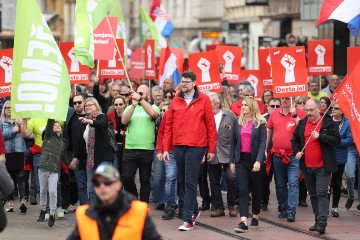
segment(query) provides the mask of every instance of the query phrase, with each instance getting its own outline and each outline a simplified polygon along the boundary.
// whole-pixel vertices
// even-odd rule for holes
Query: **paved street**
[[[329,221],[326,234],[322,236],[309,232],[308,229],[313,223],[314,218],[312,212],[311,207],[305,208],[297,208],[296,222],[292,223],[277,218],[277,206],[275,198],[272,194],[271,199],[272,201],[268,211],[261,213],[260,225],[258,229],[250,229],[248,233],[242,234],[235,233],[233,229],[239,223],[239,217],[233,218],[228,216],[217,218],[210,218],[210,211],[202,212],[200,217],[198,223],[192,231],[186,232],[179,232],[177,228],[182,224],[182,220],[176,219],[165,221],[161,219],[162,211],[155,210],[151,205],[152,217],[159,231],[164,238],[173,240],[200,239],[222,240],[233,239],[291,239],[347,239],[345,240],[359,239],[360,229],[359,230],[360,213],[356,211],[355,204],[351,210],[346,211],[344,207],[346,200],[344,196],[341,198],[339,212],[341,217],[337,218],[329,217]],[[39,210],[39,205],[35,206],[29,205],[29,209],[27,215],[20,215],[19,204],[17,201],[14,213],[8,213],[8,226],[4,232],[0,234],[0,240],[21,240],[25,239],[29,240],[54,239],[66,239],[72,230],[75,222],[75,218],[74,211],[66,214],[64,220],[56,220],[55,226],[51,229],[47,227],[47,222],[37,223],[36,221]],[[228,215],[227,209],[226,214]]]

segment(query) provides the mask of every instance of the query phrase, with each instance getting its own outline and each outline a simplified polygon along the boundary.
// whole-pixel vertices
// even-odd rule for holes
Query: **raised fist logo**
[[[75,56],[74,50],[74,46],[68,53],[69,58],[71,59],[71,63],[70,72],[77,72],[81,71],[79,69],[79,63]]]
[[[5,74],[5,83],[11,83],[12,75],[12,67],[13,61],[10,57],[4,56],[0,59],[0,67],[4,70]]]
[[[271,64],[271,60],[270,53],[266,59],[266,61],[270,66],[270,77],[272,77],[272,71]]]
[[[113,57],[112,59],[108,61],[108,67],[111,68],[115,68],[116,66],[116,55],[117,51],[115,47],[114,50]]]
[[[295,82],[295,75],[294,70],[296,61],[291,55],[287,54],[285,54],[281,60],[281,63],[286,70],[285,77],[285,83],[291,83]]]
[[[202,82],[211,82],[210,73],[209,74],[210,65],[210,61],[208,61],[208,60],[204,58],[200,58],[200,60],[199,60],[197,65],[202,72]]]
[[[152,49],[150,45],[148,45],[147,50],[147,67],[148,69],[152,67]]]
[[[255,93],[254,92],[255,96],[258,96],[257,92],[257,88],[259,81],[259,79],[254,75],[252,74],[251,73],[247,79],[247,81],[251,83],[251,85],[254,87]]]
[[[324,58],[326,51],[325,47],[321,46],[323,45],[318,44],[315,49],[315,53],[317,54],[317,63],[315,64],[319,65],[323,65],[325,64],[324,62]]]
[[[223,54],[223,58],[225,61],[225,65],[224,69],[226,73],[231,73],[232,71],[232,64],[234,60],[234,54],[232,52],[228,51],[227,51]]]

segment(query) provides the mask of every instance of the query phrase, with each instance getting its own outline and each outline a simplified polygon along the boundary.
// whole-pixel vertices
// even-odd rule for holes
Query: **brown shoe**
[[[225,216],[225,213],[223,209],[216,209],[212,211],[210,216],[212,217],[216,217]]]
[[[235,206],[229,206],[229,216],[232,217],[236,217],[237,215],[237,208],[236,210]]]

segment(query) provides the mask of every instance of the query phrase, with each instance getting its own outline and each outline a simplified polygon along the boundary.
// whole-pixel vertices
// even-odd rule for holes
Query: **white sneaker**
[[[62,208],[60,207],[59,206],[56,210],[56,216],[60,219],[64,218],[64,213]]]
[[[46,212],[44,221],[48,221],[49,219],[50,214],[48,212],[47,214]]]
[[[8,203],[6,207],[6,212],[14,212],[14,202],[15,201],[12,200],[8,201]]]

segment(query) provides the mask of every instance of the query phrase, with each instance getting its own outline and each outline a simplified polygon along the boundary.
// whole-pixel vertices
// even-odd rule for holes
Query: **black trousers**
[[[154,150],[141,150],[125,149],[124,156],[122,163],[122,180],[125,190],[132,194],[136,197],[138,197],[137,189],[135,182],[135,176],[138,168],[139,169],[140,185],[141,183],[140,190],[140,200],[144,202],[149,202],[150,194],[151,189],[150,182],[152,163],[154,156]]]
[[[200,195],[202,199],[202,202],[203,204],[208,203],[210,204],[211,200],[208,182],[208,166],[207,162],[203,162],[205,163],[201,164],[198,177],[198,183]]]
[[[338,168],[336,172],[332,173],[331,182],[331,186],[330,184],[332,195],[333,193],[332,204],[332,208],[337,208],[340,200],[341,194],[342,174],[343,176],[345,165],[346,164],[338,164],[337,167]]]
[[[271,166],[269,174],[267,174],[266,169],[266,164],[262,162],[260,171],[262,176],[262,196],[261,200],[263,203],[267,203],[269,202],[270,190],[270,183],[273,176],[273,165],[271,165]]]

